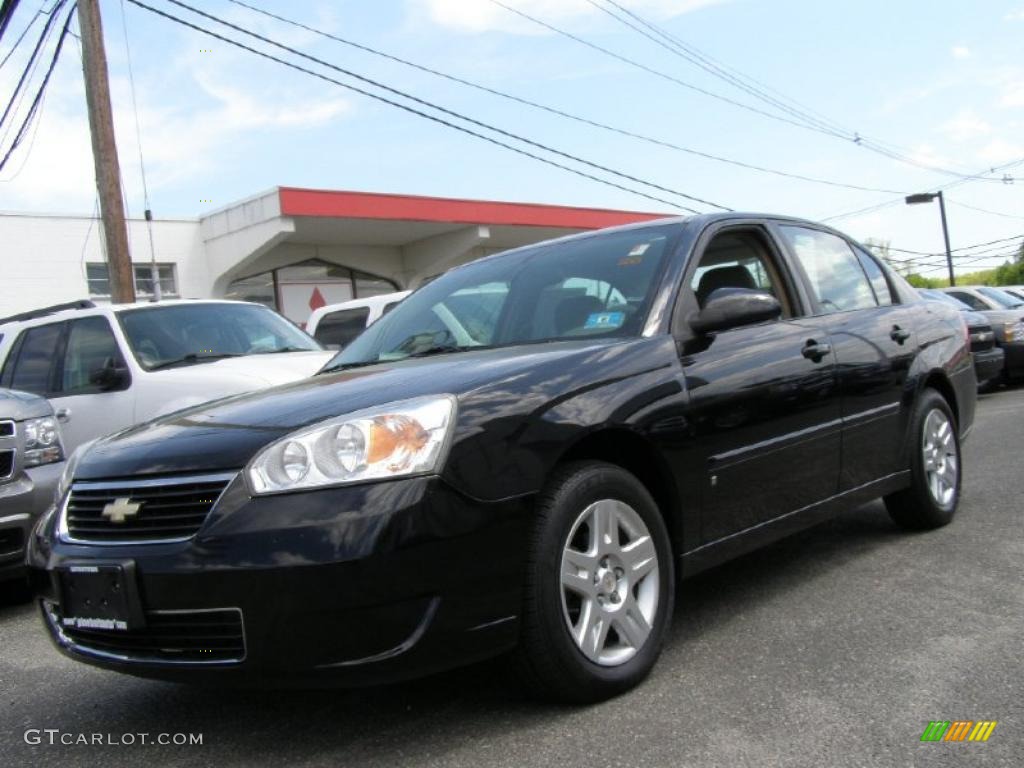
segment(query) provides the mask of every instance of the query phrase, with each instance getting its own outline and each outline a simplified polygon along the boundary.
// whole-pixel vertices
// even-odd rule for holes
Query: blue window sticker
[[[600,313],[593,313],[589,315],[584,325],[584,329],[598,329],[611,330],[616,329],[622,326],[626,315],[622,312],[602,312]]]

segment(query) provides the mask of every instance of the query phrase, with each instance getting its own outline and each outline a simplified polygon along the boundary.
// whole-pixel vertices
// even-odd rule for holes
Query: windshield
[[[962,311],[973,311],[971,307],[965,303],[954,297],[941,291],[933,289],[919,289],[919,293],[925,298],[930,300],[934,300],[949,304]]]
[[[996,288],[983,286],[978,288],[978,292],[989,298],[1005,308],[1017,308],[1024,307],[1024,302],[1012,295]]]
[[[416,291],[363,333],[329,364],[325,370],[438,353],[566,339],[639,335],[641,331],[673,237],[680,231],[680,223],[627,230],[550,244],[485,259],[451,271]]]
[[[254,304],[206,303],[183,303],[129,310],[119,313],[119,319],[133,353],[141,366],[147,370],[195,363],[227,357],[281,352],[323,349],[316,341],[268,308]]]

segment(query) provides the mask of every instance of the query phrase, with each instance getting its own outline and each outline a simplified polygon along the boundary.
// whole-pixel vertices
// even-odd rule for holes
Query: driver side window
[[[753,231],[726,231],[716,235],[705,249],[691,281],[691,287],[702,309],[711,295],[718,288],[740,288],[765,292],[776,298],[783,307],[782,317],[793,317],[793,305],[788,295],[777,267],[761,237]]]

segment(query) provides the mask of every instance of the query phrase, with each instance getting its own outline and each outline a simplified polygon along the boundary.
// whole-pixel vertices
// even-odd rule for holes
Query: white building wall
[[[99,221],[87,216],[72,216],[0,213],[0,317],[54,304],[89,298],[85,264],[90,262],[103,263],[102,227]],[[157,262],[175,264],[180,296],[202,298],[211,296],[212,281],[203,258],[203,248],[198,220],[162,220],[153,222]],[[134,263],[148,263],[150,258],[149,239],[145,220],[133,218],[128,225],[130,249]]]

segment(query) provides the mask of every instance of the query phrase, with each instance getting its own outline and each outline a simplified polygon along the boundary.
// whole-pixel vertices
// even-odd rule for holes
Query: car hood
[[[337,352],[314,350],[310,351],[248,355],[166,369],[155,373],[167,381],[198,382],[224,379],[231,382],[251,382],[250,386],[234,389],[240,391],[282,384],[313,375],[335,356]]]
[[[0,389],[0,419],[12,419],[16,421],[32,418],[51,416],[53,412],[52,407],[47,400],[39,396],[18,390]]]
[[[530,372],[546,376],[542,370],[565,371],[584,364],[588,357],[606,359],[608,347],[628,347],[628,340],[577,340],[441,355],[322,374],[285,385],[230,397],[168,415],[156,420],[135,426],[96,442],[81,459],[75,471],[76,479],[120,478],[138,475],[232,470],[241,468],[264,445],[303,426],[368,407],[429,394],[450,393],[459,397],[485,385],[496,386]]]

